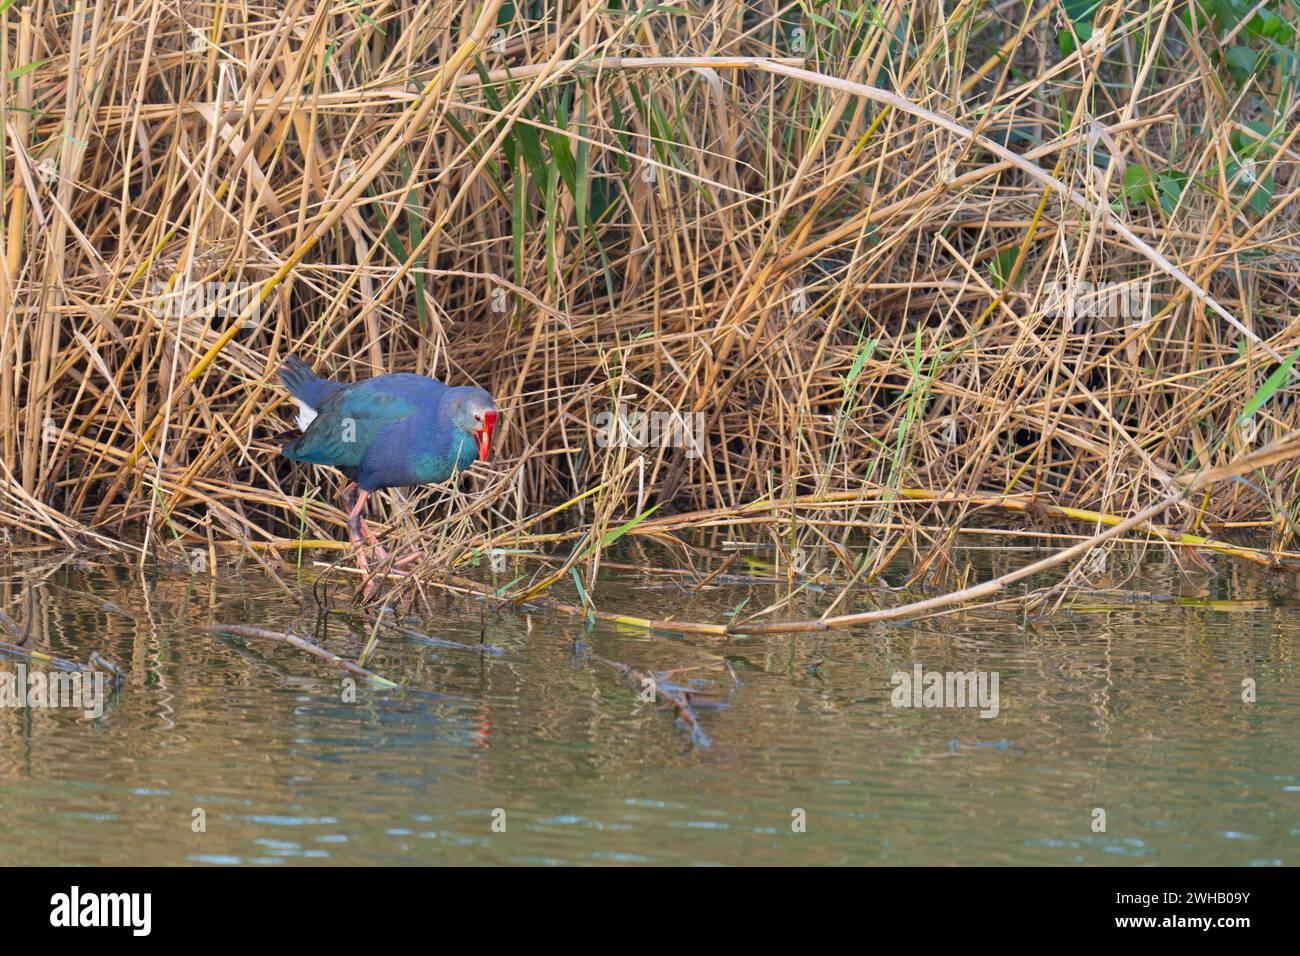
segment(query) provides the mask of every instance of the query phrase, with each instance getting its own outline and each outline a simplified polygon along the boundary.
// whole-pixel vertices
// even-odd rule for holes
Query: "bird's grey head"
[[[486,460],[490,453],[492,434],[498,420],[498,411],[495,403],[488,391],[476,386],[460,386],[449,390],[444,406],[453,425],[473,438],[477,446],[479,460]]]

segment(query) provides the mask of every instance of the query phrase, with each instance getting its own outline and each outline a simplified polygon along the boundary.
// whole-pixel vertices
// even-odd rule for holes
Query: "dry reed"
[[[1251,524],[1269,533],[1254,546],[1209,541],[1210,549],[1275,565],[1294,542],[1296,462],[1285,455],[1184,496],[1188,475],[1228,464],[1300,428],[1289,366],[1300,345],[1295,2],[1190,17],[1188,3],[783,3],[389,3],[33,3],[3,7],[0,329],[0,522],[16,535],[64,546],[194,555],[214,574],[227,545],[273,569],[341,535],[333,478],[279,459],[274,438],[290,424],[273,370],[289,351],[342,380],[405,369],[490,388],[504,412],[496,459],[465,487],[395,497],[386,534],[411,536],[440,570],[496,547],[572,547],[516,597],[523,602],[582,568],[589,591],[605,546],[623,533],[669,541],[686,528],[762,522],[782,549],[827,548],[850,580],[868,581],[896,556],[946,574],[953,537],[991,505],[1113,529],[1166,502],[1159,539],[1191,550],[1225,528]],[[702,415],[703,448],[602,446],[593,421],[618,407]],[[943,509],[939,527],[923,525],[921,507]]]

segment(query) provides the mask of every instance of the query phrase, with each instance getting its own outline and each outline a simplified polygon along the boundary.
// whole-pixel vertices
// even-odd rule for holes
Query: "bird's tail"
[[[290,393],[302,403],[313,409],[317,408],[331,395],[341,387],[338,383],[332,382],[317,375],[300,359],[295,355],[289,355],[279,369],[279,377]]]

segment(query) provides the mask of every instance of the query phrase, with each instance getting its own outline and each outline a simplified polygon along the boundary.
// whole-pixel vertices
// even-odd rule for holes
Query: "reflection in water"
[[[504,647],[498,657],[434,647],[411,635],[386,634],[369,666],[407,690],[360,688],[350,703],[339,675],[291,647],[204,633],[196,626],[217,621],[312,633],[312,618],[256,574],[142,576],[133,569],[43,557],[0,567],[0,609],[31,621],[33,649],[81,661],[96,649],[123,667],[127,681],[97,721],[68,710],[0,708],[0,864],[579,863],[1072,863],[1265,865],[1300,861],[1300,710],[1293,584],[1213,559],[1220,576],[1188,578],[1149,553],[1117,597],[1080,598],[1071,609],[1028,623],[990,609],[845,633],[723,640],[654,634],[539,612],[486,613],[475,599],[433,597],[434,613],[411,625],[439,638]],[[594,597],[599,606],[651,616],[716,621],[747,598],[752,611],[784,596],[783,585],[716,582],[696,593],[627,570],[605,571]],[[976,709],[891,707],[891,675],[920,663],[926,670],[997,672],[1001,694],[996,718],[983,720]],[[723,705],[697,712],[710,746],[698,746],[670,710],[656,710],[602,658],[662,675]],[[322,640],[333,651],[355,659],[369,638],[367,625],[334,616]],[[969,555],[982,574],[1004,569],[1021,555],[975,549]],[[783,610],[791,617],[813,616],[833,594],[808,591]],[[24,609],[23,581],[36,583],[35,607]],[[1255,682],[1257,702],[1241,701],[1246,680]],[[308,609],[313,571],[298,582]],[[14,671],[18,661],[0,655],[0,670]]]

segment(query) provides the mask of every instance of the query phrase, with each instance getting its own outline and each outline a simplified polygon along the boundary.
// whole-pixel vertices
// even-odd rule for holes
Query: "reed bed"
[[[520,602],[570,578],[587,606],[603,548],[626,534],[674,541],[689,528],[758,525],[784,555],[823,548],[842,578],[864,582],[901,556],[922,570],[960,573],[946,549],[971,521],[1074,522],[1085,531],[1149,534],[1187,554],[1235,528],[1255,528],[1257,540],[1210,548],[1283,565],[1296,537],[1294,359],[1300,344],[1296,3],[1068,2],[483,2],[57,3],[3,3],[0,325],[0,519],[12,540],[115,549],[214,570],[234,554],[275,570],[343,537],[333,477],[280,459],[276,442],[293,418],[273,372],[291,351],[340,380],[404,369],[489,388],[504,412],[493,462],[456,487],[387,495],[387,534],[410,537],[437,572],[510,548],[559,556],[514,592]],[[698,416],[699,447],[602,444],[598,420],[621,409]]]

